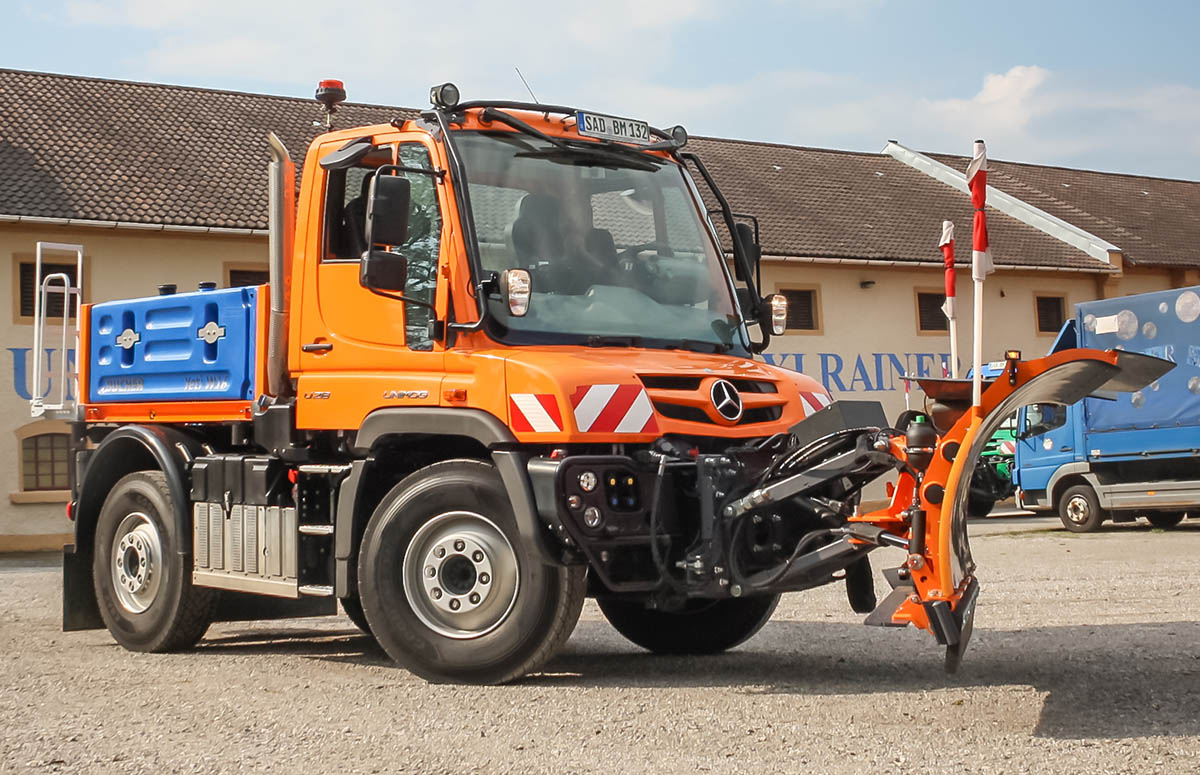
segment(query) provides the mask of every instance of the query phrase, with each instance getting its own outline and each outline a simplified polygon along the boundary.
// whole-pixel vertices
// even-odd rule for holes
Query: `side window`
[[[1066,407],[1055,404],[1036,404],[1026,407],[1025,427],[1022,437],[1026,438],[1041,435],[1063,426],[1066,422]]]
[[[407,242],[396,248],[407,260],[407,274],[404,295],[430,304],[434,304],[442,224],[434,176],[417,172],[403,173],[410,183],[410,209]],[[405,307],[407,344],[413,350],[433,350],[433,342],[428,328],[432,313],[430,309],[409,303]],[[429,170],[433,169],[427,149],[419,143],[404,143],[399,146],[398,165],[407,168]]]
[[[355,167],[331,170],[327,173],[324,221],[324,260],[358,260],[366,249],[365,238],[365,220],[367,199],[371,177],[379,166],[393,163],[393,146],[381,146],[373,150],[359,161]]]

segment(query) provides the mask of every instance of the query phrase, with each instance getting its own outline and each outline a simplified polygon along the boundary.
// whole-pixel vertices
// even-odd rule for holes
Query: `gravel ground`
[[[772,622],[752,641],[725,655],[700,659],[653,657],[622,640],[590,602],[570,642],[544,673],[508,687],[432,686],[389,664],[380,650],[341,617],[213,626],[200,648],[180,655],[145,655],[123,652],[103,631],[66,634],[59,632],[60,580],[55,556],[0,559],[0,771],[93,773],[230,772],[605,772],[932,772],[961,773],[1200,772],[1200,600],[1193,590],[1200,546],[1200,523],[1165,532],[1120,525],[1088,537],[1068,534],[1046,519],[991,519],[972,528],[982,588],[973,643],[959,675],[946,676],[933,639],[916,631],[867,628],[848,609],[840,586],[785,597]],[[876,568],[898,559],[877,553]]]

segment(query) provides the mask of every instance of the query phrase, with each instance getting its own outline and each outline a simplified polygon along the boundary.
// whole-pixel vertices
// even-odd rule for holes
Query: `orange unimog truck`
[[[931,405],[889,424],[877,403],[835,402],[812,378],[754,360],[786,321],[786,301],[760,294],[756,222],[735,215],[698,157],[686,152],[687,132],[559,106],[510,102],[461,102],[453,84],[432,89],[432,108],[417,118],[322,134],[307,153],[298,197],[287,151],[271,136],[270,284],[255,288],[201,289],[88,305],[63,275],[39,276],[38,353],[53,293],[65,295],[63,329],[77,325],[78,373],[74,375],[76,401],[35,399],[33,414],[71,419],[74,544],[64,550],[64,629],[106,627],[126,649],[157,652],[192,646],[214,619],[336,612],[335,601],[399,663],[428,679],[500,683],[539,669],[567,640],[589,594],[618,632],[653,652],[715,653],[744,642],[769,619],[781,593],[844,581],[850,606],[874,624],[923,627],[947,647],[947,667],[954,670],[967,643],[978,586],[966,537],[963,480],[994,427],[1020,403],[1073,401],[1104,384],[1157,372],[1133,354],[1074,351],[1023,364],[1016,353],[975,409],[959,381],[925,381]],[[887,577],[895,590],[877,606],[868,555],[883,545],[903,550]],[[889,507],[864,515],[857,504],[862,486],[889,473],[897,477]],[[316,96],[330,112],[345,96],[339,82],[323,82]],[[727,262],[714,223],[732,237],[733,259]]]

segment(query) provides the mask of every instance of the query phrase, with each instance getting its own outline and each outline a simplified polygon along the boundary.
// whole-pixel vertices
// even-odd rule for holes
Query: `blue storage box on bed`
[[[209,290],[95,304],[91,309],[88,381],[90,402],[102,403],[141,401],[241,400],[255,398],[255,373],[258,289],[252,286],[218,290]]]

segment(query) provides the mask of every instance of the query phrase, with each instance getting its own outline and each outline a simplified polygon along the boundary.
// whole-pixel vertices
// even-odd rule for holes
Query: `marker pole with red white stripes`
[[[950,357],[949,374],[951,378],[958,379],[958,362],[956,296],[955,250],[954,231],[954,225],[952,221],[944,220],[942,227],[942,234],[939,246],[943,254],[945,270],[945,301],[942,309],[948,320],[948,324],[950,344]]]
[[[981,404],[982,380],[983,294],[984,278],[995,269],[990,255],[985,211],[987,171],[986,146],[983,140],[975,140],[974,153],[966,174],[967,181],[974,210],[973,229],[972,275],[974,290],[973,373],[972,399],[974,407]]]

